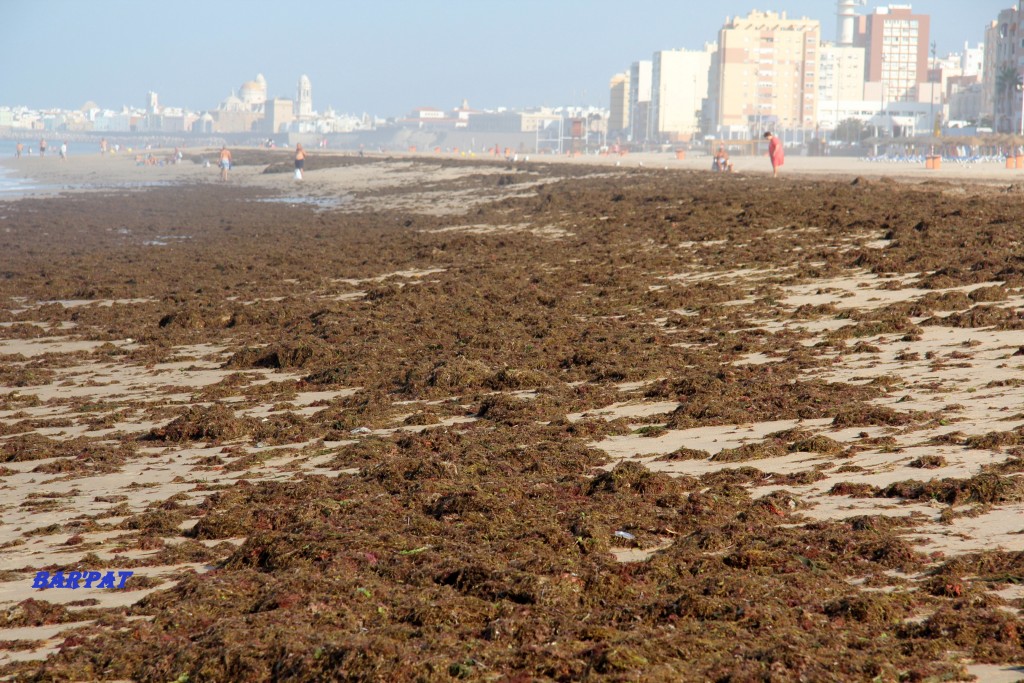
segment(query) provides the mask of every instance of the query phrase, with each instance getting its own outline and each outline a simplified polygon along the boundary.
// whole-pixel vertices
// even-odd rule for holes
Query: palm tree
[[[996,120],[997,132],[1004,129],[1000,126],[1000,121],[1005,121],[1005,132],[1013,133],[1013,127],[1011,123],[1013,117],[1014,105],[1020,88],[1021,80],[1016,68],[1011,63],[1004,63],[998,67],[996,75]]]

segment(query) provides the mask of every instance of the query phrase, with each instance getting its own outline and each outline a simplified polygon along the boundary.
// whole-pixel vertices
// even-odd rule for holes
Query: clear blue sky
[[[92,99],[105,109],[144,105],[146,91],[157,91],[162,104],[199,110],[212,108],[245,81],[263,72],[270,96],[294,97],[300,75],[311,77],[314,108],[389,116],[405,114],[416,106],[455,107],[465,98],[476,108],[608,104],[609,77],[659,49],[696,48],[714,39],[726,16],[744,15],[752,9],[773,10],[819,19],[825,39],[835,39],[834,0],[239,0],[0,0],[3,28],[0,43],[0,105],[75,108]],[[983,41],[984,26],[1014,2],[1006,0],[916,0],[913,10],[932,15],[932,35],[940,55]]]

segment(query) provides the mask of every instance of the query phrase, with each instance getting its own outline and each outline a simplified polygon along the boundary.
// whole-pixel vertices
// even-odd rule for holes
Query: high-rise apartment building
[[[914,14],[911,5],[891,5],[875,9],[873,13],[859,17],[861,29],[859,36],[866,50],[866,81],[881,84],[883,102],[918,101],[918,85],[928,81],[928,58],[930,31],[930,19],[928,15]]]
[[[997,17],[986,29],[985,37],[982,85],[982,114],[991,117],[994,129],[999,132],[1019,131],[1021,119],[1021,93],[1017,88],[1021,71],[1021,63],[1024,59],[1024,49],[1021,45],[1021,16],[1016,8],[1002,10]]]
[[[718,104],[718,127],[736,130],[744,127],[757,136],[769,128],[814,129],[817,119],[820,23],[808,18],[790,19],[783,13],[752,11],[748,16],[728,19],[719,33]]]
[[[649,130],[648,125],[648,115],[652,93],[652,62],[648,60],[642,60],[631,64],[629,85],[630,121],[630,138],[634,141],[644,141],[648,139]]]
[[[708,95],[708,79],[712,56],[717,50],[717,45],[708,42],[702,51],[670,50],[655,52],[652,59],[651,127],[655,138],[664,141],[688,140],[701,130],[701,103]]]
[[[819,101],[818,106],[818,122],[823,129],[834,129],[842,119],[848,117],[849,108],[864,99],[864,73],[865,53],[863,48],[851,46],[839,46],[830,44],[820,46],[819,55],[818,84]]]
[[[827,44],[822,46],[819,51],[819,67],[818,76],[819,96],[821,100],[840,100],[851,101],[863,99],[864,91],[865,52],[863,48],[855,47],[846,47]]]
[[[711,56],[711,63],[709,68],[708,85],[708,94],[702,103],[701,120],[701,132],[705,134],[713,134],[716,130],[719,118],[718,113],[720,96],[719,91],[721,80],[721,54],[717,49]]]
[[[628,72],[614,75],[610,82],[610,100],[608,126],[609,135],[628,130],[630,123],[630,108],[629,104],[630,92],[630,76]]]

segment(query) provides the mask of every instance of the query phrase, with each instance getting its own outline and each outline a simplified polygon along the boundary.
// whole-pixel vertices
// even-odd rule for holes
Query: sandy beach
[[[186,150],[183,163],[152,165],[139,164],[136,153],[70,155],[66,162],[54,158],[24,157],[20,159],[0,159],[0,165],[11,177],[31,182],[32,194],[89,190],[112,186],[137,188],[168,183],[219,181],[216,149]],[[962,162],[946,158],[939,169],[928,169],[924,163],[876,160],[860,157],[810,157],[790,154],[784,167],[784,176],[827,178],[886,177],[908,181],[945,180],[964,183],[1007,183],[1024,182],[1024,169],[1007,169],[1001,160]],[[704,151],[696,151],[679,160],[674,153],[647,152],[618,155],[519,155],[515,165],[542,164],[567,164],[624,169],[646,169],[707,171],[712,160]],[[231,175],[234,183],[262,185],[277,190],[282,186],[283,177],[262,178],[268,159],[277,159],[286,165],[291,153],[287,150],[268,151],[244,149],[235,151],[236,166]],[[387,153],[367,153],[366,158],[372,160],[501,163],[490,154],[394,151]],[[736,175],[762,175],[771,172],[766,156],[732,156]],[[324,172],[308,173],[303,185],[329,192],[339,189],[338,172],[320,168]],[[341,158],[356,158],[353,152],[320,151],[311,154],[313,169]],[[154,150],[145,152],[161,160],[171,157],[173,150]]]
[[[736,174],[710,174],[707,157],[660,154],[502,161],[458,156],[310,154],[304,180],[293,179],[289,151],[238,150],[227,183],[201,161],[213,152],[188,150],[183,163],[141,167],[129,156],[3,160],[9,177],[25,182],[17,197],[0,203],[0,680],[307,680],[652,681],[757,680],[1024,680],[1024,411],[1019,387],[1024,386],[1024,172],[991,163],[930,168],[857,159],[790,157],[777,181],[764,158],[734,158]],[[35,586],[38,575],[132,571],[124,588]]]

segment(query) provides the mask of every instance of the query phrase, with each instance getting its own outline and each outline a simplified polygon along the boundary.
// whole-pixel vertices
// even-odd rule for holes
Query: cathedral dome
[[[246,81],[241,87],[239,94],[241,101],[247,105],[261,105],[265,103],[267,98],[266,94],[267,90],[265,82],[262,83],[257,80]]]
[[[220,109],[226,111],[240,111],[245,109],[245,106],[242,100],[233,94],[223,100],[220,106]]]

